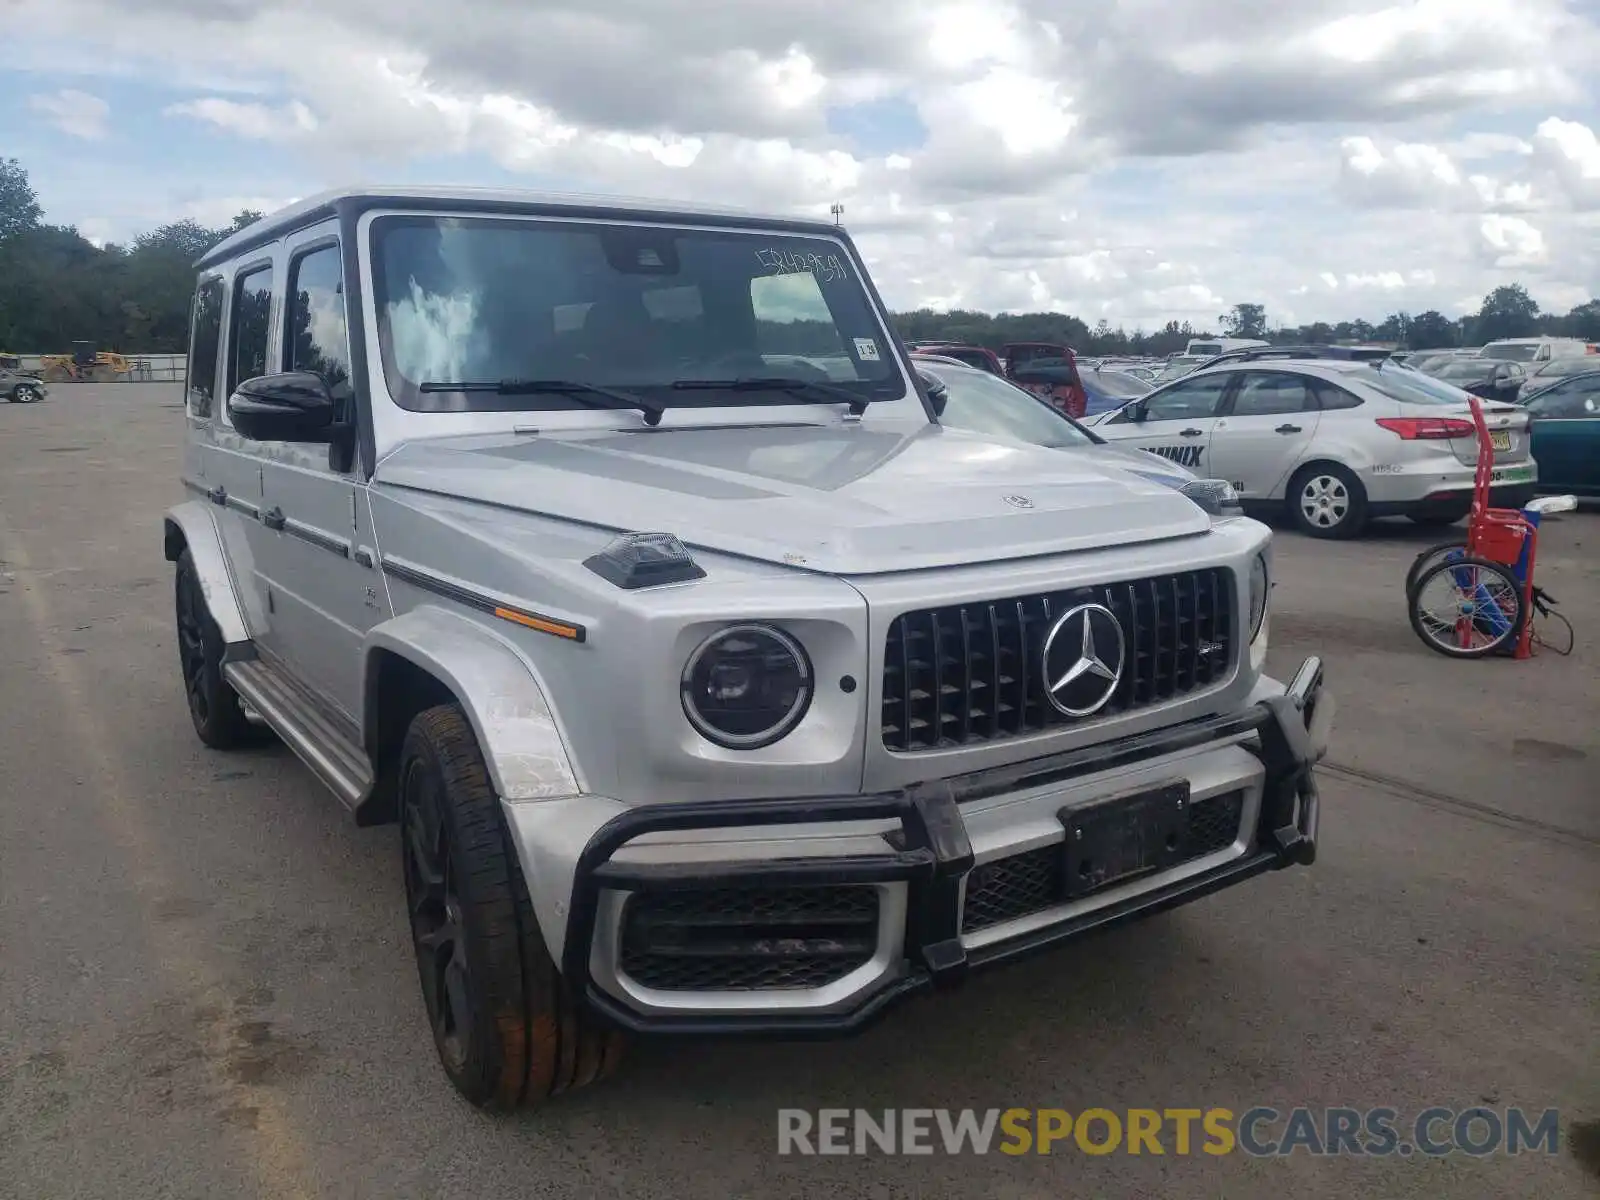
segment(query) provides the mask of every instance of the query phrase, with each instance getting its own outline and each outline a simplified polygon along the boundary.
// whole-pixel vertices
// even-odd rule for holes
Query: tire
[[[208,609],[191,554],[186,548],[178,560],[175,581],[175,608],[180,669],[191,719],[201,741],[211,749],[228,750],[262,743],[268,734],[248,720],[236,692],[222,675],[222,657],[225,647],[221,633]]]
[[[1439,562],[1423,570],[1408,595],[1408,613],[1413,630],[1428,647],[1448,657],[1459,658],[1480,658],[1506,651],[1520,634],[1525,616],[1523,596],[1507,566],[1472,556],[1449,562]],[[1476,585],[1500,584],[1496,600],[1507,628],[1502,631],[1485,631],[1488,639],[1479,645],[1463,647],[1438,638],[1423,619],[1422,600],[1430,585],[1441,576],[1460,569],[1470,569],[1476,571]],[[1476,629],[1483,624],[1475,619],[1473,623]],[[1452,579],[1452,588],[1459,589]]]
[[[1464,557],[1466,552],[1466,542],[1462,540],[1453,540],[1439,543],[1424,550],[1416,556],[1407,574],[1405,588],[1408,599],[1415,593],[1417,583],[1424,571],[1439,562],[1444,561],[1447,554],[1453,550]]]
[[[545,946],[483,757],[461,708],[453,703],[424,710],[410,725],[401,750],[398,771],[402,861],[409,918],[425,1008],[442,1067],[460,1095],[479,1108],[501,1111],[531,1105],[608,1075],[620,1060],[625,1039],[583,1011],[561,978]]]
[[[1352,472],[1337,464],[1324,463],[1310,465],[1295,473],[1285,494],[1289,518],[1295,528],[1308,536],[1325,539],[1343,539],[1357,536],[1366,526],[1367,499],[1364,487]]]
[[[42,394],[37,387],[27,384],[19,384],[14,389],[9,398],[11,403],[22,404],[38,403],[42,398]]]

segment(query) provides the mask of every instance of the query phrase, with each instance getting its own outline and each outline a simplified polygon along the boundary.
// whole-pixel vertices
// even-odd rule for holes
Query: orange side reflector
[[[578,640],[580,635],[576,628],[502,607],[497,607],[492,611],[495,616],[541,632],[572,640]]]

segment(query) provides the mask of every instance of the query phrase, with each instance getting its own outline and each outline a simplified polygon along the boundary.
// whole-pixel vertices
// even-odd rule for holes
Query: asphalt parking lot
[[[395,830],[360,830],[283,747],[223,756],[199,746],[184,710],[171,625],[171,571],[160,555],[160,512],[177,500],[182,421],[176,385],[59,386],[41,406],[0,406],[0,1196],[24,1198],[247,1197],[928,1197],[1199,1196],[1580,1197],[1600,1190],[1600,1161],[1573,1150],[1600,1131],[1600,514],[1591,509],[1546,525],[1540,577],[1579,633],[1574,656],[1458,664],[1425,650],[1405,622],[1401,580],[1414,552],[1437,537],[1399,522],[1354,543],[1326,544],[1280,533],[1272,661],[1282,671],[1311,651],[1325,655],[1341,709],[1324,790],[1322,857],[1313,869],[1278,873],[1120,932],[974,980],[967,990],[905,1007],[850,1044],[640,1044],[618,1077],[538,1112],[489,1119],[459,1102],[435,1064],[405,932]],[[777,1109],[791,1107],[1197,1107],[1389,1106],[1403,1113],[1478,1105],[1561,1110],[1557,1155],[1360,1159],[1086,1155],[820,1159],[777,1156]]]

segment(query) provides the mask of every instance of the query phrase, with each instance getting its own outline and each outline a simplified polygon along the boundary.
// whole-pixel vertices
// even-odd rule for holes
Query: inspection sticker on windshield
[[[868,338],[854,338],[854,345],[858,359],[865,361],[879,361],[879,353],[874,339]]]

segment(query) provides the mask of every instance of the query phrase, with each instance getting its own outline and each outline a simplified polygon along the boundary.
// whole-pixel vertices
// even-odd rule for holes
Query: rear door
[[[1224,399],[1235,376],[1234,372],[1219,371],[1185,378],[1167,386],[1134,403],[1142,407],[1143,420],[1133,420],[1129,405],[1095,426],[1095,431],[1109,440],[1126,442],[1164,457],[1204,476],[1215,476],[1208,451]]]
[[[1210,474],[1231,481],[1244,499],[1262,500],[1271,498],[1297,464],[1307,456],[1321,417],[1312,379],[1284,371],[1250,370],[1238,373],[1238,383],[1228,396],[1210,437]]]
[[[1567,490],[1600,495],[1600,374],[1579,377],[1557,385],[1530,401],[1532,451],[1538,467],[1541,490]]]

